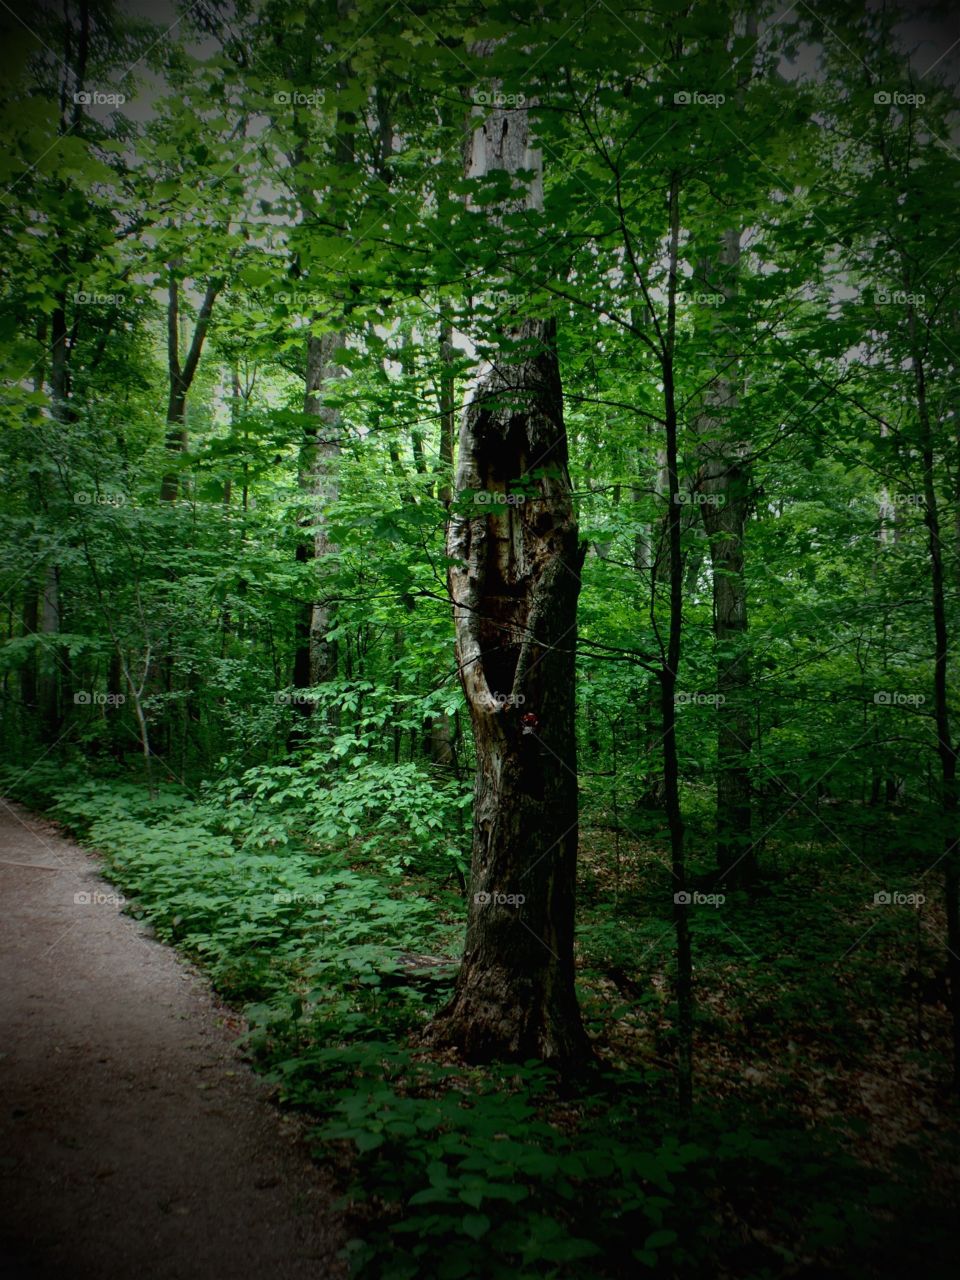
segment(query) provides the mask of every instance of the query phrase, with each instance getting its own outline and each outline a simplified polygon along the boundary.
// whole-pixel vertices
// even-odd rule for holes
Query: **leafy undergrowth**
[[[668,873],[661,858],[636,848],[613,870],[603,841],[586,840],[580,953],[581,999],[601,1065],[583,1081],[565,1082],[540,1064],[479,1070],[432,1057],[418,1048],[416,1032],[449,994],[462,930],[463,899],[442,882],[451,854],[440,839],[417,864],[415,840],[380,848],[370,830],[309,829],[299,793],[277,802],[278,778],[267,779],[268,821],[252,785],[212,788],[199,798],[165,785],[153,799],[137,784],[41,767],[2,778],[7,794],[47,811],[103,855],[108,873],[159,935],[202,963],[224,996],[244,1008],[249,1058],[275,1083],[280,1101],[316,1117],[316,1156],[337,1170],[354,1233],[349,1252],[355,1274],[368,1280],[678,1277],[894,1277],[921,1262],[928,1277],[953,1275],[951,1206],[931,1189],[958,1156],[945,1135],[945,1010],[937,995],[933,940],[917,942],[917,914],[882,908],[866,895],[861,875],[806,854],[782,852],[778,876],[761,896],[733,895],[693,916],[699,1013],[697,1044],[699,1106],[687,1126],[678,1126],[674,1105]],[[420,794],[420,822],[431,832],[426,794]],[[936,933],[940,923],[931,904],[923,925]]]

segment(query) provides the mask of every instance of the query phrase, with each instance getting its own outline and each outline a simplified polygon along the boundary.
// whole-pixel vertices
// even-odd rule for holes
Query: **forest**
[[[79,932],[117,910],[196,968],[237,1024],[238,1054],[304,1135],[343,1234],[335,1270],[366,1280],[762,1280],[956,1275],[960,1096],[960,279],[960,18],[945,3],[699,0],[12,0],[2,5],[0,312],[0,795],[12,831],[33,814],[89,852],[117,894],[69,901]]]

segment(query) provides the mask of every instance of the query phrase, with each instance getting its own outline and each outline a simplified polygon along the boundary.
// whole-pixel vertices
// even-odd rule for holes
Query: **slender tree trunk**
[[[916,317],[911,307],[909,322],[913,352],[912,358],[921,441],[924,494],[924,513],[931,563],[931,596],[935,649],[934,684],[934,710],[938,753],[941,769],[941,792],[945,910],[947,931],[947,966],[950,982],[953,1043],[954,1088],[960,1090],[960,829],[958,825],[957,750],[952,741],[948,695],[948,665],[949,645],[940,515],[935,484],[935,449],[926,391],[924,366],[916,334]]]
[[[453,327],[448,317],[444,316],[441,321],[440,332],[440,414],[439,463],[443,476],[438,493],[441,503],[448,509],[452,498],[450,479],[452,473],[454,441],[456,431],[454,358]]]
[[[25,724],[31,733],[35,730],[38,705],[38,661],[36,649],[33,649],[20,669],[20,692]],[[39,623],[39,592],[35,582],[28,582],[23,594],[22,619],[22,632],[25,638],[37,638]]]
[[[686,887],[684,835],[680,795],[679,763],[676,735],[676,692],[681,653],[683,611],[682,546],[683,505],[679,502],[678,431],[674,362],[679,225],[679,177],[672,174],[669,193],[670,233],[667,328],[662,359],[665,430],[665,458],[667,478],[670,609],[666,659],[660,674],[665,803],[670,838],[672,879],[674,892],[673,913],[676,942],[677,1049],[678,1053],[678,1093],[681,1112],[687,1113],[692,1105],[693,1001],[692,958]]]
[[[60,571],[58,566],[50,565],[47,570],[43,590],[41,621],[41,633],[49,639],[43,661],[40,691],[40,719],[44,740],[52,744],[59,736],[62,723],[61,684],[59,664],[59,645],[55,638],[60,630]]]
[[[323,396],[316,407],[319,435],[317,440],[312,492],[318,505],[333,506],[339,498],[338,466],[341,449],[339,412]],[[334,624],[336,607],[332,599],[322,598],[312,607],[310,623],[310,685],[316,686],[337,678],[337,642],[328,638]],[[335,360],[345,344],[344,333],[325,334],[321,342],[322,379],[325,383],[343,376],[344,369]],[[315,511],[316,528],[313,546],[313,557],[319,564],[329,567],[338,551],[330,536],[328,519]]]
[[[326,402],[324,389],[328,379],[338,377],[343,370],[331,360],[343,344],[343,335],[335,333],[309,337],[307,347],[307,370],[304,412],[308,420],[300,460],[299,483],[308,501],[308,510],[301,523],[305,531],[298,542],[296,556],[299,563],[318,562],[321,568],[337,551],[329,536],[326,514],[320,509],[336,503],[338,496],[337,467],[340,453],[339,432],[339,413]],[[335,606],[332,601],[311,599],[302,603],[297,624],[297,645],[294,662],[293,682],[296,689],[309,689],[335,678],[338,665],[337,645],[327,637],[334,624]],[[312,709],[310,702],[302,701],[295,704],[301,714],[308,715]],[[313,585],[311,595],[324,589]]]
[[[747,647],[747,597],[744,570],[744,537],[750,503],[750,470],[745,443],[732,438],[729,418],[738,401],[735,353],[728,353],[708,392],[698,425],[706,440],[701,452],[707,455],[701,469],[700,493],[703,522],[709,539],[712,566],[713,620],[716,659],[717,729],[716,846],[718,873],[723,882],[733,885],[753,884],[760,874],[752,842],[751,720],[750,711],[751,672]],[[732,229],[722,233],[717,289],[729,300],[735,296],[740,256],[740,232]]]
[[[453,461],[453,446],[455,426],[455,386],[453,370],[454,349],[452,324],[444,315],[440,328],[440,410],[439,465],[442,477],[438,491],[439,498],[448,514],[452,498],[450,479]],[[456,749],[453,722],[448,712],[441,712],[431,718],[428,728],[431,760],[437,765],[457,771]],[[448,520],[445,524],[445,535],[449,530]]]
[[[193,336],[185,362],[181,366],[180,357],[180,286],[175,271],[175,263],[168,266],[167,344],[168,352],[168,377],[169,383],[165,442],[167,449],[173,453],[183,453],[187,446],[186,407],[188,394],[192,385],[212,317],[213,308],[223,281],[213,280],[208,283],[197,317]],[[178,472],[171,470],[164,475],[161,482],[160,499],[166,501],[175,501],[179,495],[180,483]]]
[[[329,381],[343,376],[345,371],[336,358],[346,341],[346,331],[321,334],[308,337],[304,411],[311,423],[306,429],[301,453],[299,483],[309,499],[308,521],[314,528],[313,539],[301,537],[296,552],[298,563],[316,561],[325,568],[338,551],[330,539],[326,519],[319,509],[336,503],[339,496],[337,472],[340,453],[340,412],[329,404],[323,390]],[[297,689],[311,688],[335,679],[339,668],[337,643],[329,638],[335,619],[335,602],[325,597],[302,604],[298,621],[293,683]],[[356,114],[338,108],[334,127],[333,160],[347,171],[355,164]],[[299,143],[294,155],[292,181],[301,207],[307,216],[315,213],[319,204],[311,179],[300,174],[300,167],[309,163],[305,140]],[[337,64],[338,87],[347,88],[352,77],[348,61]],[[337,0],[337,12],[342,17],[350,11],[350,0]],[[335,222],[347,216],[347,211],[335,205],[329,212]],[[393,136],[385,117],[381,122],[381,139]],[[310,702],[296,704],[304,716],[313,711]],[[338,715],[331,709],[330,723],[338,724]],[[306,49],[307,66],[312,65],[312,53]]]

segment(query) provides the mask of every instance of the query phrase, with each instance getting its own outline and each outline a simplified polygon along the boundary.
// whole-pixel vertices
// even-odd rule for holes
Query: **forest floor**
[[[55,1275],[77,1280],[116,1280],[140,1275],[155,1280],[232,1280],[267,1275],[273,1280],[340,1275],[341,1228],[331,1207],[334,1191],[310,1160],[300,1122],[270,1105],[265,1085],[237,1058],[240,1020],[217,1002],[205,980],[170,948],[153,940],[146,926],[123,914],[114,889],[100,877],[93,858],[57,834],[54,826],[0,801],[0,1029],[0,1203],[0,1269],[13,1280],[44,1280]]]
[[[671,883],[660,830],[612,838],[604,823],[583,825],[579,889],[578,996],[601,1066],[582,1092],[540,1066],[472,1068],[425,1053],[418,1032],[448,994],[462,933],[462,898],[434,866],[387,874],[363,849],[317,849],[274,821],[263,847],[229,839],[223,828],[240,813],[248,839],[255,813],[194,798],[172,786],[153,796],[129,781],[32,768],[30,787],[3,782],[30,810],[0,802],[0,963],[13,977],[0,995],[0,1193],[7,1214],[0,1252],[15,1259],[13,1280],[232,1277],[336,1276],[340,1244],[363,1280],[499,1280],[636,1276],[755,1280],[892,1280],[920,1266],[930,1280],[955,1277],[960,1153],[950,1076],[941,897],[874,814],[830,814],[851,857],[800,828],[765,850],[764,884],[696,907],[692,923],[698,1003],[694,1117],[676,1122]],[[709,867],[709,841],[692,833],[696,871]],[[100,865],[131,899],[125,904],[98,872]],[[202,966],[226,1005],[175,947]],[[62,836],[67,830],[99,852],[92,856]],[[449,962],[410,970],[410,957]],[[29,815],[42,808],[65,826]]]

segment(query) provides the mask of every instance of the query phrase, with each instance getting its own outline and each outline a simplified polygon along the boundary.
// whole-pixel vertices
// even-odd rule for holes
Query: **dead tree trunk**
[[[473,842],[466,947],[454,995],[427,1033],[432,1042],[453,1045],[470,1061],[543,1059],[570,1066],[591,1056],[575,996],[573,943],[578,820],[575,737],[576,613],[583,557],[571,497],[560,378],[553,322],[529,319],[506,335],[512,353],[483,375],[461,419],[455,486],[462,509],[453,512],[447,537],[458,665],[471,716],[477,757],[473,822]],[[540,157],[530,146],[526,112],[494,110],[472,135],[467,174],[540,169]],[[503,203],[500,214],[538,207],[540,183],[536,177],[531,188]],[[525,501],[506,502],[521,480],[533,486]]]

